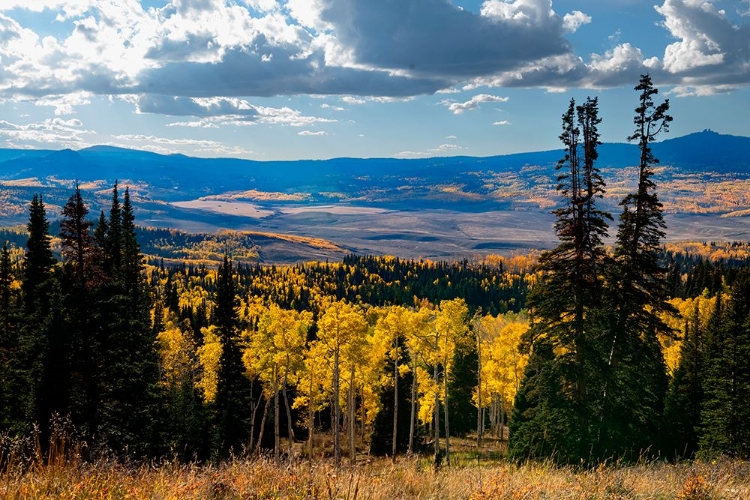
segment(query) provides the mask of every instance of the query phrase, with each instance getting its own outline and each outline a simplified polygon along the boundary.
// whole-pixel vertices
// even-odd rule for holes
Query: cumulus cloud
[[[663,68],[677,83],[694,88],[703,87],[698,93],[726,90],[750,83],[750,24],[737,25],[727,18],[725,11],[717,9],[710,1],[684,0],[665,0],[663,4],[655,8],[664,18],[664,25],[677,41],[666,47],[663,59]]]
[[[513,69],[526,62],[551,55],[571,51],[570,45],[564,37],[563,21],[551,8],[550,0],[485,1],[479,15],[460,9],[445,0],[415,0],[395,2],[374,2],[370,0],[318,0],[314,3],[320,26],[327,27],[335,33],[334,44],[340,52],[347,54],[349,63],[394,71],[416,77],[436,78],[449,81],[453,79],[484,75]]]
[[[580,11],[574,11],[564,15],[563,20],[563,27],[566,32],[572,33],[578,30],[582,25],[591,23],[592,19],[591,17],[585,14]]]
[[[178,138],[166,138],[152,135],[138,134],[123,134],[113,136],[116,142],[111,142],[107,145],[130,148],[136,147],[139,149],[150,151],[162,154],[171,154],[180,152],[184,152],[185,148],[189,148],[193,153],[202,154],[236,156],[247,156],[253,152],[241,147],[228,146],[217,141],[196,139]]]
[[[511,122],[507,120],[500,120],[502,121],[497,121],[492,124],[495,126],[510,126],[511,124]]]
[[[470,100],[463,102],[443,101],[440,103],[446,105],[451,112],[455,114],[461,114],[466,111],[477,109],[480,103],[489,102],[506,102],[510,99],[507,97],[503,97],[487,94],[480,94],[473,96]]]
[[[303,136],[324,136],[328,135],[328,133],[324,131],[316,131],[304,130],[299,132],[298,131],[298,135]]]
[[[199,98],[175,96],[147,95],[135,96],[134,100],[138,112],[176,116],[191,116],[203,119],[198,121],[172,123],[171,126],[181,126],[210,128],[220,125],[252,125],[258,123],[288,125],[297,127],[306,126],[317,123],[331,123],[337,120],[304,115],[299,111],[287,107],[279,108],[256,106],[243,99],[223,97]]]
[[[247,0],[239,3],[222,0],[167,0],[158,7],[146,7],[138,0],[111,1],[107,0],[5,0],[0,7],[0,98],[38,100],[41,105],[53,106],[58,115],[71,114],[95,95],[140,95],[145,100],[231,98],[289,95],[336,95],[349,104],[398,99],[483,86],[536,87],[558,90],[575,86],[598,88],[630,84],[647,70],[662,84],[696,88],[732,88],[750,83],[750,28],[747,21],[748,1],[738,3],[733,21],[710,0],[664,0],[655,8],[663,17],[662,26],[674,39],[659,57],[646,56],[631,42],[619,43],[606,53],[580,56],[565,36],[593,20],[584,12],[555,13],[551,0],[483,0],[478,14],[459,8],[446,0],[373,1],[369,0]],[[13,17],[18,8],[57,16],[56,28],[69,33],[41,36]],[[229,103],[223,100],[207,106],[184,100],[167,107],[182,105],[195,110],[178,115],[207,118],[206,111]],[[233,114],[239,122],[257,123],[261,118],[252,107]],[[452,103],[455,114],[475,107],[461,108],[464,103]]]
[[[89,145],[85,136],[95,135],[94,131],[82,129],[83,123],[77,119],[70,119],[55,118],[24,124],[17,124],[4,120],[0,120],[0,137],[5,137],[9,147],[28,147],[32,145],[36,147],[48,145],[59,145],[65,148],[83,148]]]

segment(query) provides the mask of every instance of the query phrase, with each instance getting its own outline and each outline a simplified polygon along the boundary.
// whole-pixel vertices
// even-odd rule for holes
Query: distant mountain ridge
[[[241,229],[326,238],[353,250],[416,255],[453,255],[468,248],[481,252],[542,244],[554,239],[549,212],[558,204],[555,164],[563,157],[562,149],[483,157],[462,156],[409,159],[383,158],[336,158],[325,160],[263,161],[171,155],[107,146],[96,146],[74,151],[0,149],[0,226],[25,223],[28,203],[34,193],[42,193],[54,219],[70,194],[75,181],[80,183],[93,214],[108,207],[114,180],[130,188],[140,224],[155,227],[172,227],[189,231],[213,231],[220,228]],[[721,224],[711,223],[718,234],[750,239],[750,142],[750,138],[706,130],[653,144],[654,155],[662,161],[655,180],[666,212],[678,216],[721,216]],[[617,215],[619,200],[634,187],[633,166],[638,163],[639,152],[636,144],[607,143],[600,145],[598,163],[608,187],[602,206]],[[681,222],[681,233],[696,233],[693,225]]]

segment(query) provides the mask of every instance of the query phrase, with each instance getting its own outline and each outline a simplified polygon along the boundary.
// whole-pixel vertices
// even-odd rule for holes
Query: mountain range
[[[114,181],[129,188],[140,225],[179,229],[191,232],[214,232],[219,229],[250,230],[263,235],[274,234],[330,240],[335,243],[330,257],[337,258],[341,252],[387,253],[413,257],[455,257],[525,248],[548,247],[554,243],[552,210],[557,205],[555,165],[563,155],[561,149],[490,157],[451,157],[418,159],[356,158],[265,162],[235,159],[205,159],[101,146],[74,151],[0,149],[0,226],[25,223],[28,203],[34,192],[42,193],[51,219],[55,218],[78,181],[94,214],[108,207]],[[668,220],[668,239],[750,239],[750,138],[705,131],[653,144],[654,153],[661,161],[655,178]],[[607,143],[600,145],[598,165],[608,186],[602,205],[617,216],[619,200],[633,188],[639,149],[634,144]],[[297,260],[306,258],[304,247],[280,260]]]

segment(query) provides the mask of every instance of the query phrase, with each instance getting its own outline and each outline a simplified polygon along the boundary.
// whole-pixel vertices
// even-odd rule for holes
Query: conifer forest
[[[597,168],[600,122],[598,99],[572,100],[562,116],[561,140],[565,153],[557,166],[556,242],[549,251],[448,262],[352,254],[340,261],[271,266],[235,259],[237,250],[218,244],[223,258],[218,266],[143,253],[160,232],[139,227],[129,189],[114,183],[108,209],[92,215],[78,185],[59,214],[50,214],[41,195],[30,199],[27,228],[4,230],[0,269],[0,463],[7,489],[13,470],[32,471],[35,457],[62,456],[83,465],[107,459],[122,464],[160,463],[187,464],[222,464],[241,459],[258,460],[265,473],[298,463],[325,463],[334,471],[382,456],[394,461],[419,456],[416,468],[433,471],[465,463],[466,447],[507,471],[475,489],[470,498],[501,498],[513,481],[507,470],[520,463],[592,471],[611,463],[626,464],[727,461],[747,476],[746,459],[750,458],[750,247],[747,242],[668,244],[651,144],[670,129],[669,101],[661,99],[647,74],[638,83],[631,141],[640,146],[631,191],[623,196],[615,214],[601,204],[607,181]],[[279,486],[265,497],[302,498],[357,498],[351,473],[348,492],[318,483]],[[676,486],[683,498],[709,498],[706,473],[695,472]],[[240,488],[226,479],[211,486],[215,498],[230,498]],[[636,498],[608,490],[595,498]],[[203,489],[181,497],[201,498]],[[490,446],[498,453],[481,455]]]

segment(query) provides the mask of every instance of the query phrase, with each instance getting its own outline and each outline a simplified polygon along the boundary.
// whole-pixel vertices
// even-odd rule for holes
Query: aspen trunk
[[[413,374],[411,392],[411,404],[410,425],[410,429],[408,449],[409,454],[413,453],[414,447],[415,422],[416,418],[416,403],[417,405],[416,396],[417,381],[416,362],[416,356],[414,356],[415,360],[413,363],[413,368],[412,370]]]
[[[273,388],[274,390],[274,460],[277,465],[280,461],[280,424],[279,391],[277,373],[277,368],[275,365],[273,372],[274,378]]]
[[[398,390],[398,378],[399,374],[398,365],[398,336],[396,339],[396,359],[394,359],[394,406],[392,446],[392,460],[394,464],[396,462],[397,446],[398,416],[398,399],[399,395]]]
[[[350,380],[348,404],[349,408],[349,423],[349,449],[350,461],[353,466],[356,460],[355,435],[355,427],[356,419],[354,395],[355,369],[353,362],[350,371]]]

